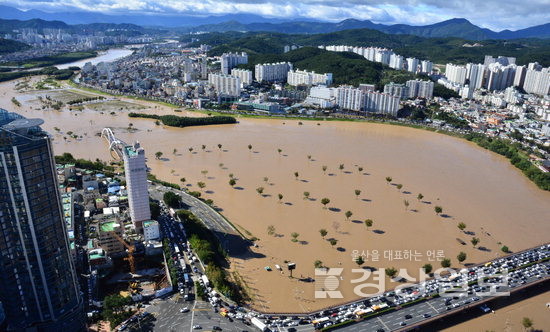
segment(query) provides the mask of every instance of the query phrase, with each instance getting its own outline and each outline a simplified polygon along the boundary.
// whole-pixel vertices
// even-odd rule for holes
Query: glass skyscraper
[[[4,308],[8,330],[20,331],[28,329],[32,331],[81,331],[85,329],[82,299],[77,280],[74,264],[70,256],[67,233],[63,218],[55,170],[55,164],[49,135],[39,127],[44,121],[37,119],[27,119],[16,114],[0,109],[0,299]]]

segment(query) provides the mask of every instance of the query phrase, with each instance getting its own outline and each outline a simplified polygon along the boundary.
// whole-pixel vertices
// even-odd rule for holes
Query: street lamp
[[[296,267],[296,263],[288,263],[287,267],[290,273],[290,277],[292,278],[292,272]]]

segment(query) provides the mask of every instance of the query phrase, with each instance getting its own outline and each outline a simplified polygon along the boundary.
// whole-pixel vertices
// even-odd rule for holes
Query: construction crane
[[[130,272],[135,275],[135,263],[134,259],[133,254],[135,251],[135,247],[136,246],[127,244],[125,240],[120,237],[116,232],[112,231],[113,232],[110,232],[113,236],[115,238],[127,248],[128,252],[128,257],[124,258],[124,260],[128,261],[130,268]]]

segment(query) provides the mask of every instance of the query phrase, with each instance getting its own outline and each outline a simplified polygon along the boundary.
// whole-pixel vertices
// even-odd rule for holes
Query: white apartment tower
[[[365,112],[369,112],[387,114],[391,115],[396,116],[399,108],[400,98],[396,96],[393,96],[388,94],[375,92],[366,92],[364,100],[364,108]]]
[[[357,111],[361,111],[364,107],[365,97],[364,99],[364,94],[361,90],[350,87],[340,87],[336,89],[335,95],[336,99],[336,103],[340,108],[348,110]]]
[[[525,80],[527,69],[527,67],[525,66],[517,66],[516,68],[516,72],[514,78],[513,86],[519,87],[523,88],[523,87]]]
[[[407,63],[407,71],[414,73],[416,73],[418,70],[419,60],[415,58],[408,58],[406,59]]]
[[[550,94],[550,67],[547,67],[540,70],[527,70],[525,78],[525,82],[523,87],[526,92],[543,96]]]
[[[403,84],[399,84],[392,82],[390,82],[384,86],[384,93],[390,95],[399,97],[400,99],[404,99],[409,98],[409,87]]]
[[[431,61],[427,60],[423,60],[422,62],[421,60],[421,73],[429,74],[432,72],[433,68],[433,64]]]
[[[224,95],[229,96],[236,97],[240,96],[241,88],[241,81],[239,77],[235,77],[230,75],[220,74],[214,74],[210,73],[208,79],[209,84],[213,86],[216,92],[220,95]]]
[[[231,76],[240,78],[241,86],[247,86],[251,84],[253,80],[253,75],[251,70],[241,69],[239,69],[235,68],[231,70]]]
[[[503,66],[500,62],[496,62],[488,65],[488,75],[486,84],[486,88],[491,91],[500,91],[505,89],[513,84],[515,73],[515,65]]]
[[[398,97],[383,93],[373,92],[369,91],[365,92],[355,88],[349,87],[341,87],[335,89],[336,102],[342,110],[343,109],[359,112],[369,112],[396,115],[399,108],[399,104],[400,98]]]
[[[231,71],[231,69],[235,67],[240,64],[247,64],[248,62],[248,57],[247,53],[243,52],[241,53],[226,53],[222,54],[221,59],[221,69],[223,74],[229,75]]]
[[[333,80],[332,79],[332,73],[319,74],[314,72],[310,72],[297,70],[294,71],[292,70],[288,72],[287,83],[292,86],[305,85],[309,86],[316,85],[331,85]]]
[[[483,85],[483,81],[485,74],[485,66],[481,64],[477,64],[469,63],[466,65],[467,73],[467,77],[469,81],[469,87],[474,90],[477,89],[481,88]]]
[[[414,98],[418,97],[427,99],[431,99],[433,96],[434,83],[432,81],[414,80],[410,80],[405,83],[408,88],[408,98]]]
[[[255,75],[256,81],[261,82],[283,82],[287,80],[288,72],[292,70],[293,68],[292,64],[288,62],[281,62],[279,63],[257,64],[255,67]]]
[[[123,150],[123,157],[127,187],[130,216],[133,223],[137,230],[141,230],[143,221],[150,220],[151,216],[149,202],[147,178],[147,167],[145,161],[145,152],[143,148],[141,148],[139,142],[137,142],[133,145],[125,146]]]
[[[390,60],[389,67],[398,70],[402,70],[404,66],[404,60],[403,56],[395,54],[391,54],[390,56]]]
[[[446,66],[446,70],[445,75],[450,82],[457,83],[461,85],[464,85],[466,80],[467,75],[467,70],[464,66],[460,66],[449,63]]]

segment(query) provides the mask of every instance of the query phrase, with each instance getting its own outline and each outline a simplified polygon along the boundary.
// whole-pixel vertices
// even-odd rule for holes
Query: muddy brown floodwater
[[[361,276],[350,270],[358,267],[351,257],[355,250],[369,255],[362,266],[406,268],[409,275],[416,278],[420,267],[429,262],[437,269],[441,265],[430,253],[450,258],[454,267],[461,267],[456,257],[461,250],[468,254],[465,263],[474,263],[492,259],[502,254],[500,247],[506,244],[513,252],[540,244],[550,239],[550,193],[537,188],[504,158],[466,141],[440,134],[399,126],[350,122],[324,122],[281,120],[239,119],[239,124],[181,128],[157,127],[152,120],[128,118],[127,113],[137,101],[121,100],[101,114],[97,107],[79,112],[34,110],[38,105],[36,92],[14,93],[14,82],[0,83],[1,107],[45,120],[43,127],[54,135],[55,154],[70,152],[76,157],[109,160],[106,142],[94,135],[107,125],[125,142],[140,141],[148,154],[148,165],[159,178],[176,183],[185,176],[190,190],[199,190],[197,182],[204,181],[203,195],[223,209],[222,213],[244,233],[259,238],[255,254],[247,257],[232,257],[231,269],[238,272],[246,282],[253,301],[252,306],[260,310],[283,312],[302,312],[356,299],[351,281]],[[314,263],[317,259],[326,267],[340,267],[344,269],[339,283],[344,299],[314,299],[314,283],[301,282],[296,277],[314,277]],[[140,112],[183,115],[167,107],[140,101]],[[275,264],[285,267],[285,261],[295,262],[297,266],[292,279],[285,272],[277,272]],[[84,136],[82,140],[62,139],[67,130]],[[472,236],[480,237],[479,250],[469,243]],[[19,108],[10,103],[12,95],[24,104]],[[459,222],[466,223],[468,235],[456,228]],[[231,173],[238,179],[234,189],[228,182]],[[399,285],[385,278],[385,289]],[[407,249],[420,255],[414,257],[403,257]],[[373,227],[367,228],[363,221],[368,218],[374,221]],[[435,215],[435,205],[443,207],[443,215]],[[331,199],[325,210],[321,203],[323,197]],[[130,121],[138,131],[130,133],[127,128]],[[155,160],[156,151],[164,152],[162,160]],[[323,240],[319,229],[326,229],[328,233]],[[269,225],[274,226],[274,235],[267,234]],[[297,242],[291,242],[293,232],[298,233]],[[327,239],[337,239],[337,244],[332,246]],[[256,191],[258,187],[264,187],[262,196]],[[346,210],[353,213],[349,220],[345,215]],[[418,193],[425,195],[422,201],[417,200]],[[387,176],[392,177],[392,184],[385,182]],[[371,255],[378,250],[378,260]],[[468,243],[461,246],[457,238]],[[355,189],[361,190],[360,196],[355,195]],[[120,103],[129,103],[120,110]],[[311,194],[304,200],[305,191]],[[280,203],[278,193],[284,196]],[[274,271],[265,271],[269,265]]]

